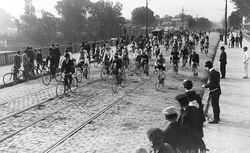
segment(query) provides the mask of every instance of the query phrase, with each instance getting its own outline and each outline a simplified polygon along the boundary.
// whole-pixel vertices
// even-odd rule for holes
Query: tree
[[[242,16],[241,16],[239,11],[233,11],[229,17],[228,19],[229,23],[229,27],[230,26],[237,28],[240,27],[240,26],[242,22]]]
[[[139,8],[135,8],[132,12],[132,22],[137,25],[142,26],[146,25],[146,7],[137,7]],[[153,24],[155,20],[154,12],[148,8],[148,24],[149,26]]]
[[[90,16],[88,19],[89,22],[88,23],[91,30],[92,31],[95,38],[96,39],[106,39],[112,37],[116,37],[122,33],[123,26],[125,23],[125,19],[126,18],[122,17],[122,12],[121,14],[122,7],[121,3],[116,3],[114,6],[113,2],[107,1],[103,1],[103,0],[95,3],[91,6],[91,10],[89,12]]]
[[[238,12],[239,11],[241,14],[241,16],[250,17],[250,1],[248,0],[232,0],[236,6]]]
[[[203,17],[194,19],[192,16],[189,16],[188,23],[188,28],[194,30],[210,30],[212,27],[212,22],[208,19]]]
[[[60,31],[63,33],[65,40],[72,41],[78,41],[87,37],[88,28],[87,27],[87,15],[89,10],[92,3],[88,0],[60,0],[62,1],[58,1],[56,6],[55,7],[61,17]]]

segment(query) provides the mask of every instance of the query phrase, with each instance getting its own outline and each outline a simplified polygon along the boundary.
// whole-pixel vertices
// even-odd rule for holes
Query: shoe
[[[218,120],[214,120],[207,123],[211,124],[218,124],[220,122]]]
[[[249,77],[244,76],[246,77],[243,77],[243,79],[247,79]]]
[[[221,79],[225,79],[225,77],[221,77]]]

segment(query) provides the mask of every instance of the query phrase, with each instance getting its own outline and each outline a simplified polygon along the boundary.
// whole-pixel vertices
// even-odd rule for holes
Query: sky
[[[225,0],[149,0],[149,8],[154,11],[155,15],[159,15],[161,18],[165,15],[169,15],[173,16],[181,13],[183,6],[184,8],[184,13],[200,17],[206,17],[212,21],[221,22],[224,16]],[[14,17],[18,17],[23,14],[24,0],[0,0],[0,8],[4,9]],[[134,8],[138,7],[145,6],[147,0],[110,0],[108,1],[119,2],[123,4],[123,8],[122,13],[125,18],[131,19],[131,13]],[[54,7],[58,0],[32,0],[38,14],[40,10],[44,10],[52,13],[56,15],[58,14]],[[228,0],[229,5],[228,12],[229,16],[234,9],[234,5]],[[91,0],[93,3],[99,0]]]

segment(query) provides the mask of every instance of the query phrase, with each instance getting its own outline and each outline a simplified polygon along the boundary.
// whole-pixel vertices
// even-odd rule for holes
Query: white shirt
[[[245,64],[249,64],[249,57],[247,51],[245,51],[243,55],[243,63]]]

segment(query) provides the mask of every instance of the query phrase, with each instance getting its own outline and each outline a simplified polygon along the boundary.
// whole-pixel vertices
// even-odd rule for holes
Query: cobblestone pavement
[[[180,70],[180,75],[173,77],[168,77],[165,86],[157,93],[154,88],[154,80],[153,78],[134,92],[125,97],[123,102],[119,104],[95,120],[62,144],[52,151],[55,152],[131,152],[137,145],[148,147],[148,142],[145,133],[149,127],[159,127],[164,128],[166,124],[161,112],[163,108],[172,104],[177,105],[173,98],[179,93],[184,92],[181,81],[185,78],[191,78],[192,74],[189,67],[186,71]],[[21,114],[15,118],[10,118],[0,122],[0,139],[2,139],[15,131],[20,129],[58,110],[65,108],[22,131],[14,136],[0,143],[0,152],[17,153],[15,152],[26,153],[30,152],[34,153],[43,151],[48,147],[53,144],[78,125],[85,121],[91,116],[95,114],[103,108],[117,99],[136,86],[145,79],[141,80],[133,76],[128,76],[128,85],[124,88],[119,88],[119,94],[112,94],[110,84],[102,82],[96,82],[78,90],[77,94],[71,94],[67,97],[62,99],[52,99],[43,106],[28,111]],[[41,80],[33,80],[28,82],[0,90],[1,105],[5,103],[1,101],[16,101],[12,98],[18,99],[20,96],[24,99],[13,107],[6,108],[2,116],[9,114],[7,112],[13,108],[18,108],[18,104],[27,106],[32,104],[28,101],[33,101],[36,103],[51,96],[55,95],[55,87],[50,86],[46,87],[42,86]],[[199,79],[194,82],[195,88],[201,92],[201,84]],[[16,91],[21,91],[15,96],[10,97]],[[211,40],[218,35],[211,34]],[[203,59],[210,58],[201,55]],[[201,60],[201,65],[204,65],[204,60]],[[44,88],[45,93],[39,92]],[[99,70],[95,75],[99,77]],[[40,94],[40,98],[33,93]],[[1,92],[8,95],[2,96]],[[215,44],[214,41],[209,44]],[[25,88],[25,92],[21,89]],[[171,74],[171,69],[168,73]],[[28,96],[27,93],[32,93]]]

